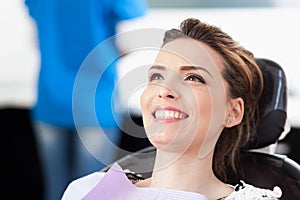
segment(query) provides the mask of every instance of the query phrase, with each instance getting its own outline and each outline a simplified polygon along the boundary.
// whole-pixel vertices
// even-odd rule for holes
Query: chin
[[[170,144],[170,142],[167,142],[160,139],[154,138],[153,139],[151,138],[149,139],[152,145],[156,148],[160,150],[161,150],[169,146]]]
[[[178,153],[182,154],[190,147],[185,145],[184,145],[181,143],[179,143],[175,144],[173,140],[173,142],[169,141],[171,142],[154,141],[152,141],[150,140],[153,146],[158,150],[168,152]]]

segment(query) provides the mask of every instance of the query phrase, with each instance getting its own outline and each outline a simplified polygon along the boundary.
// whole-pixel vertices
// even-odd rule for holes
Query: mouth
[[[153,118],[157,120],[170,121],[174,121],[183,120],[189,117],[189,115],[175,108],[171,107],[158,107],[152,112]]]

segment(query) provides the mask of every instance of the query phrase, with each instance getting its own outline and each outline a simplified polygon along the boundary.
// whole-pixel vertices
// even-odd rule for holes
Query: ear
[[[226,117],[224,122],[224,126],[227,128],[230,128],[239,124],[240,124],[243,118],[244,112],[244,103],[243,99],[239,97],[240,98],[237,98],[229,100],[228,105]]]

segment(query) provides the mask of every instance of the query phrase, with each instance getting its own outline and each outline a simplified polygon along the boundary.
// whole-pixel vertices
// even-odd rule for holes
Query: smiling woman
[[[116,163],[108,172],[97,172],[72,182],[66,190],[63,199],[158,199],[197,199],[210,200],[223,199],[227,200],[260,199],[271,200],[281,198],[281,188],[275,187],[273,191],[256,187],[243,182],[235,186],[230,185],[220,180],[226,180],[226,173],[229,171],[238,172],[238,152],[246,145],[252,130],[256,127],[256,123],[258,111],[257,102],[261,94],[263,85],[262,76],[251,52],[242,47],[229,36],[218,28],[191,18],[182,22],[179,30],[175,29],[166,32],[163,44],[149,72],[148,84],[141,97],[141,104],[143,120],[146,133],[150,141],[157,150],[152,177],[132,184],[121,169]]]
[[[218,116],[212,116],[212,110],[213,106],[212,95],[216,94],[215,89],[223,93],[224,89],[222,84],[218,84],[218,81],[222,81],[215,65],[212,61],[222,58],[218,55],[213,53],[210,55],[204,52],[211,51],[207,46],[187,38],[182,39],[177,39],[164,45],[157,57],[154,65],[149,72],[149,83],[142,96],[141,103],[144,115],[143,118],[145,129],[151,142],[155,147],[157,142],[166,146],[163,148],[170,148],[181,147],[181,152],[190,149],[192,143],[197,137],[200,130],[199,136],[204,139],[205,137],[209,138],[208,131],[209,126],[213,124],[210,119],[212,118],[216,119],[225,115],[219,108]],[[185,117],[179,124],[179,119],[175,119],[169,115],[175,111]],[[155,116],[156,112],[152,111],[159,107],[159,112],[167,114],[158,120]],[[201,145],[197,144],[195,151],[197,157]],[[203,54],[196,55],[188,52],[203,52]],[[224,101],[217,104],[225,105]],[[147,110],[150,111],[149,115],[145,114]],[[222,62],[218,61],[220,67]],[[184,50],[186,47],[189,51]],[[154,120],[152,119],[154,114]],[[222,100],[222,98],[217,99]],[[191,137],[186,137],[188,135]]]

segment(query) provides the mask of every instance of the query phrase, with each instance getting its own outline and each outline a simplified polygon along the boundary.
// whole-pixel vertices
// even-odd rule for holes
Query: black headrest
[[[285,125],[287,116],[287,94],[286,77],[284,72],[280,65],[273,61],[266,59],[261,58],[257,58],[256,61],[262,72],[264,81],[263,93],[259,101],[259,106],[260,112],[259,118],[258,127],[256,131],[252,136],[249,144],[248,149],[253,149],[262,148],[277,142],[280,136],[284,130]]]

